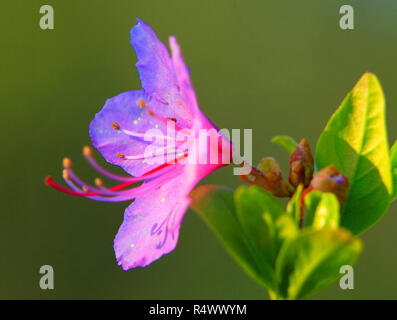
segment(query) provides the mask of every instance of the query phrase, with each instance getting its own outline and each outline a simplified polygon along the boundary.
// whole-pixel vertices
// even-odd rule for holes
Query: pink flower
[[[47,184],[63,192],[95,200],[108,202],[134,200],[125,211],[124,220],[114,240],[114,247],[117,260],[124,270],[140,266],[144,267],[173,250],[177,244],[180,225],[190,202],[189,194],[196,184],[208,174],[230,162],[230,143],[200,111],[192,85],[178,45],[174,37],[168,38],[173,57],[169,56],[167,49],[147,24],[138,19],[138,23],[131,31],[131,43],[135,50],[138,58],[137,66],[143,87],[143,90],[125,92],[107,100],[103,108],[95,117],[90,125],[90,136],[94,146],[108,162],[122,167],[131,177],[116,175],[106,170],[96,162],[89,147],[84,147],[84,155],[94,168],[103,175],[121,183],[107,189],[100,178],[96,178],[96,186],[90,186],[79,178],[72,169],[70,159],[64,158],[64,179],[71,189],[56,184],[50,176],[46,180]],[[216,131],[216,139],[207,138],[203,140],[197,139],[201,129]],[[216,152],[215,161],[207,161],[212,150]],[[148,148],[152,151],[151,156],[147,156]],[[131,186],[140,182],[144,182],[137,186]]]

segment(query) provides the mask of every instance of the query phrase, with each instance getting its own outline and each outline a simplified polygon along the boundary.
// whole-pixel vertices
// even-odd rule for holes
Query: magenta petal
[[[192,111],[196,115],[198,114],[199,110],[195,93],[194,89],[191,83],[189,73],[182,56],[179,44],[174,36],[169,36],[169,44],[171,49],[172,55],[172,60],[182,98],[185,103]]]
[[[189,177],[190,173],[185,173],[173,178],[159,188],[144,196],[138,198],[125,210],[123,222],[114,241],[114,247],[117,260],[124,270],[136,267],[143,267],[148,265],[174,249],[178,240],[180,224],[187,209],[190,202],[188,195],[197,181]]]

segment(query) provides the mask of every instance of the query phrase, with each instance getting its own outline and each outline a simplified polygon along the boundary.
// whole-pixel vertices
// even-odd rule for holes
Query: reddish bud
[[[312,154],[311,148],[306,139],[302,139],[297,147],[293,153],[291,154],[289,163],[290,165],[289,181],[292,186],[297,187],[299,184],[303,184],[305,188],[309,185],[311,180],[313,176],[314,168],[314,160]]]
[[[260,161],[259,168],[251,167],[251,173],[247,175],[241,175],[240,178],[245,182],[251,185],[255,185],[264,189],[268,191],[274,195],[278,197],[290,197],[293,193],[293,188],[287,183],[283,179],[282,173],[280,168],[277,162],[272,158],[265,158]]]
[[[344,175],[338,171],[334,165],[329,165],[318,172],[313,178],[311,182],[309,187],[305,190],[303,196],[304,196],[314,190],[317,190],[323,192],[330,192],[335,194],[339,201],[341,205],[346,201],[348,193],[349,183],[348,178]]]
[[[261,160],[258,166],[258,168],[262,173],[265,179],[266,189],[276,196],[279,197],[290,197],[293,192],[293,188],[288,184],[284,181],[282,172],[279,165],[275,159],[270,157],[266,157]]]

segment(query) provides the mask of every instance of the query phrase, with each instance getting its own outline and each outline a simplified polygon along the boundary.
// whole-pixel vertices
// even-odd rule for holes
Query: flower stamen
[[[83,151],[83,155],[93,168],[104,176],[117,181],[130,181],[137,178],[131,177],[123,176],[115,174],[107,170],[98,164],[95,159],[93,155],[93,153],[90,147],[88,146],[84,146]]]
[[[176,155],[183,152],[179,151],[181,150],[178,151],[174,145],[170,145],[170,146],[161,147],[154,150],[149,153],[149,152],[144,154],[134,155],[122,155],[125,156],[121,159],[132,160],[143,160],[161,157],[162,156]]]
[[[65,168],[63,171],[63,177],[65,181],[71,189],[66,188],[56,183],[50,175],[45,179],[45,183],[51,187],[66,194],[85,197],[99,201],[123,201],[130,200],[153,189],[153,185],[160,186],[169,178],[164,173],[169,170],[163,170],[181,159],[188,156],[186,152],[185,154],[159,166],[138,177],[133,177],[118,185],[106,189],[100,177],[95,179],[95,183],[100,189],[90,186],[77,177],[71,169],[71,163],[70,159],[65,161],[66,157],[63,162]],[[88,147],[84,147],[83,152],[86,157],[93,160],[92,150]],[[143,188],[143,186],[137,186],[127,190],[122,190],[136,183],[143,181],[147,182]],[[74,184],[73,180],[82,187],[81,189]],[[153,179],[149,183],[149,179]]]
[[[68,169],[72,168],[72,163],[70,159],[66,157],[63,159],[63,166],[64,168],[68,168]]]
[[[94,181],[96,186],[100,188],[105,188],[103,181],[98,176]]]
[[[66,180],[71,180],[71,178],[67,169],[64,169],[63,172],[63,178]]]
[[[183,128],[176,124],[176,118],[166,118],[157,114],[147,106],[147,104],[143,99],[139,98],[137,101],[137,105],[142,109],[145,109],[149,116],[152,116],[158,120],[166,126],[167,126],[167,121],[171,120],[172,121],[175,123],[175,128],[178,130],[183,130],[181,129]]]
[[[111,123],[113,124],[111,124],[114,129],[116,130],[120,130],[120,125],[118,123],[114,122]]]

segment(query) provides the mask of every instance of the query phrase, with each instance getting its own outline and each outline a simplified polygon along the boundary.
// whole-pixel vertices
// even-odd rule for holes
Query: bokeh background
[[[64,156],[70,156],[78,173],[91,179],[95,174],[81,156],[82,145],[89,144],[88,126],[95,113],[101,109],[106,99],[124,91],[140,88],[135,54],[129,43],[129,31],[138,16],[151,25],[164,42],[171,33],[178,37],[203,111],[221,128],[253,128],[254,164],[263,156],[276,156],[286,169],[287,154],[269,141],[275,134],[287,134],[299,139],[306,136],[313,147],[328,119],[346,94],[365,71],[375,72],[382,84],[387,98],[387,119],[390,142],[397,138],[396,120],[397,116],[397,2],[388,0],[325,1],[205,0],[196,1],[128,0],[62,0],[3,0],[1,13],[0,90],[1,195],[0,224],[0,299],[268,299],[266,292],[243,273],[207,227],[193,211],[188,211],[182,225],[179,243],[175,251],[146,268],[123,272],[115,262],[112,245],[127,203],[105,204],[67,196],[45,187],[43,180],[48,173],[61,180],[61,161]],[[321,299],[397,299],[397,207],[396,202],[381,222],[362,236],[366,247],[355,268],[355,290],[343,291],[335,284],[314,298]],[[339,27],[339,7],[344,4],[352,4],[355,10],[355,31],[342,31]],[[222,184],[234,187],[240,184],[230,168],[224,168],[206,178],[202,183]],[[39,287],[39,267],[45,264],[53,265],[55,272],[55,290],[42,291]],[[44,4],[53,5],[55,12],[55,30],[40,30],[39,25],[39,7]]]

